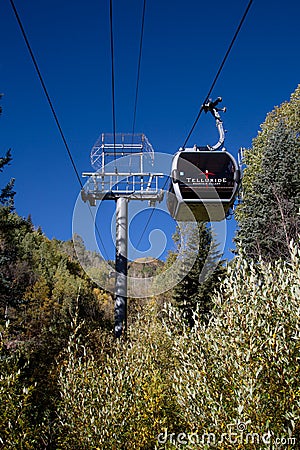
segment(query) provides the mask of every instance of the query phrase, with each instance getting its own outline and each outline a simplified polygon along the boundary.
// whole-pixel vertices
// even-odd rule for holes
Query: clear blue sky
[[[136,131],[145,133],[156,151],[174,154],[183,143],[194,121],[248,2],[244,1],[147,0]],[[112,131],[111,82],[108,0],[62,0],[24,1],[14,0],[42,73],[53,103],[79,172],[91,170],[89,158],[90,150],[100,133]],[[71,238],[73,209],[79,190],[79,186],[41,87],[8,0],[2,0],[0,7],[0,92],[5,93],[2,101],[3,113],[0,121],[1,153],[12,147],[13,163],[3,176],[3,182],[11,176],[16,178],[16,208],[18,213],[24,216],[31,214],[34,225],[41,226],[47,236],[65,240]],[[227,132],[226,148],[235,155],[240,147],[249,147],[267,113],[289,98],[299,82],[300,57],[300,36],[299,29],[300,3],[295,0],[279,1],[255,0],[211,97],[222,96],[228,111],[223,117]],[[131,132],[132,123],[143,0],[115,0],[114,5],[116,104],[117,132]],[[217,134],[211,117],[202,115],[189,142],[190,146],[216,142]],[[154,216],[149,231],[160,226],[168,236],[168,248],[172,245],[170,235],[174,229],[171,219]],[[233,220],[227,224],[228,236],[226,257],[237,225]],[[101,227],[113,212],[113,205],[108,205],[100,218]],[[135,237],[141,231],[147,217],[146,212],[136,225]],[[107,253],[113,258],[113,248],[104,231],[103,239],[107,244]],[[147,234],[140,248],[147,248]]]

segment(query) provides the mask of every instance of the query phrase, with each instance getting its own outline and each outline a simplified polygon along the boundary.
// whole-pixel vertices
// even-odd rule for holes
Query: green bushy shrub
[[[180,361],[174,374],[177,399],[189,422],[188,431],[197,433],[200,437],[205,433],[214,433],[217,444],[215,448],[233,449],[282,448],[297,448],[295,441],[299,443],[300,389],[299,381],[300,367],[300,268],[299,249],[291,247],[291,263],[279,261],[273,264],[247,263],[242,256],[238,257],[228,269],[228,274],[215,298],[215,309],[207,328],[196,320],[195,327],[190,331],[184,328],[181,335],[174,335],[174,350]],[[212,448],[205,446],[205,438],[200,444],[191,448]],[[230,441],[228,434],[234,433],[235,442]],[[278,443],[282,436],[285,445]],[[264,434],[266,443],[261,442]],[[267,446],[268,439],[273,443]]]
[[[30,419],[31,396],[35,387],[33,383],[25,385],[22,377],[24,366],[27,363],[21,359],[18,351],[11,355],[7,352],[4,343],[6,337],[9,333],[9,322],[5,326],[0,329],[0,418],[0,449],[10,450],[21,449],[35,449],[35,438],[33,428]]]
[[[133,328],[128,329],[127,341],[111,341],[111,351],[104,355],[98,354],[96,358],[84,347],[77,342],[76,335],[71,339],[60,371],[59,382],[61,402],[58,408],[59,423],[58,428],[58,449],[99,449],[104,450],[119,449],[153,449],[158,435],[163,428],[178,427],[179,409],[175,400],[171,376],[174,370],[174,360],[171,353],[171,341],[151,312],[147,317],[136,321]]]

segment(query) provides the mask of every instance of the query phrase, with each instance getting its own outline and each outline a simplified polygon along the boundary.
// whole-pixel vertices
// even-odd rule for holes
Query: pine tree
[[[246,169],[244,170],[242,183],[244,196],[254,192],[254,188],[253,186],[258,174],[262,172],[262,160],[267,143],[271,134],[275,130],[280,123],[284,123],[287,129],[295,133],[295,136],[299,137],[300,123],[300,83],[295,91],[291,95],[290,100],[274,108],[274,110],[267,114],[266,118],[263,124],[261,124],[261,129],[253,140],[252,148],[244,150],[245,156],[244,161],[246,165]],[[238,208],[237,215],[238,219],[243,217],[243,208]]]
[[[32,269],[30,265],[30,261],[24,257],[23,249],[21,247],[21,243],[27,233],[32,232],[32,226],[24,219],[20,217],[15,213],[11,213],[7,207],[0,207],[0,317],[8,318],[8,312],[10,307],[14,308],[21,304],[23,300],[23,295],[28,284],[30,284],[32,277]]]
[[[192,327],[194,323],[193,314],[197,310],[203,320],[207,319],[212,306],[211,301],[211,295],[214,289],[219,285],[223,270],[222,264],[219,260],[220,256],[210,230],[205,223],[193,224],[185,225],[184,230],[189,236],[188,242],[189,242],[188,248],[185,252],[184,259],[195,258],[194,264],[189,272],[185,275],[180,283],[178,283],[173,292],[173,299],[174,303],[182,312],[184,320]]]
[[[13,189],[15,180],[11,179],[5,187],[1,189],[0,200],[0,204],[6,207],[11,211],[15,210],[14,209],[14,197],[16,192]]]
[[[12,178],[5,187],[1,189],[0,194],[0,205],[6,207],[10,210],[8,211],[13,211],[14,209],[14,200],[15,192],[13,189],[15,180]],[[8,165],[9,165],[12,159],[11,154],[11,149],[9,149],[4,157],[0,157],[0,172],[3,172],[3,168]],[[2,109],[0,106],[0,116],[2,112]],[[1,93],[0,96],[0,100],[2,96],[2,94]]]
[[[14,186],[15,179],[12,178],[7,184],[4,188],[1,189],[0,194],[0,203],[3,207],[7,207],[9,211],[13,211],[14,209],[14,201],[15,191],[13,190]],[[3,170],[6,165],[9,165],[12,159],[11,154],[11,150],[9,149],[4,157],[0,157],[0,172],[3,172]]]
[[[21,303],[23,294],[27,285],[30,281],[32,273],[29,262],[22,258],[19,246],[21,236],[25,235],[28,231],[32,231],[32,223],[18,216],[14,213],[14,197],[16,193],[14,190],[15,179],[12,178],[4,187],[0,189],[0,315],[6,319],[9,317],[9,308],[14,307]],[[12,162],[11,149],[9,149],[3,157],[0,157],[0,173],[3,172],[4,168]],[[0,116],[2,112],[2,108],[0,108]]]
[[[299,133],[292,128],[287,121],[282,119],[270,128],[264,128],[265,137],[259,141],[264,143],[260,150],[262,154],[259,170],[252,182],[251,189],[246,189],[244,194],[243,203],[238,211],[239,230],[236,239],[237,247],[243,250],[248,257],[256,259],[261,258],[266,261],[282,258],[290,259],[290,240],[297,240],[300,229],[299,217],[300,199],[300,144]],[[250,171],[252,170],[250,159]]]

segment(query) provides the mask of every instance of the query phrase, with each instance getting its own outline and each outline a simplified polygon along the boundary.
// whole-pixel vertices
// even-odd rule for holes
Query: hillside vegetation
[[[129,299],[129,324],[126,339],[115,340],[113,336],[113,297],[92,282],[77,262],[72,242],[51,241],[27,219],[19,217],[14,210],[13,180],[2,188],[0,196],[0,341],[0,449],[114,450],[191,449],[297,449],[300,445],[300,251],[299,243],[300,86],[289,100],[269,114],[251,148],[245,152],[246,169],[243,184],[243,200],[237,211],[239,230],[236,237],[237,251],[233,260],[225,265],[219,262],[203,283],[198,282],[213,239],[205,224],[185,229],[202,244],[192,269],[172,291],[146,299]],[[169,266],[176,257],[178,237],[174,235],[175,249],[165,262],[139,260],[132,263],[130,270],[134,276],[151,276]],[[98,256],[85,250],[82,242],[82,257],[87,258],[99,270],[102,263]],[[11,153],[0,159],[0,172],[11,160]],[[210,258],[219,260],[215,249]]]

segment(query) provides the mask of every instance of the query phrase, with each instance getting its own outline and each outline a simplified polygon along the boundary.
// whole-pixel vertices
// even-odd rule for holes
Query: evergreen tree
[[[185,275],[180,283],[178,283],[173,292],[173,300],[176,306],[182,311],[183,317],[192,328],[194,321],[193,315],[196,310],[200,313],[203,320],[207,319],[212,306],[211,301],[211,296],[214,290],[219,284],[224,270],[220,261],[220,256],[210,230],[205,223],[187,223],[184,228],[184,232],[189,235],[188,241],[189,243],[188,248],[185,252],[184,259],[195,258],[194,264],[189,272]],[[178,231],[174,237],[178,242]]]
[[[261,153],[260,168],[253,178],[253,165],[257,165],[257,158],[251,159],[248,155],[246,161],[249,165],[246,170],[251,172],[251,184],[248,176],[245,181],[246,185],[244,190],[243,203],[238,209],[237,214],[239,225],[236,241],[238,248],[242,248],[248,257],[256,259],[260,258],[269,261],[280,258],[290,259],[290,240],[298,240],[299,226],[300,191],[300,142],[299,131],[294,130],[294,122],[290,123],[282,113],[282,119],[278,121],[279,109],[278,107],[274,120],[269,127],[264,127],[262,135],[254,143],[253,152],[257,155],[257,144]],[[298,100],[300,107],[300,94]],[[283,109],[286,111],[286,104]]]
[[[21,243],[23,238],[27,233],[32,231],[32,225],[16,214],[10,212],[8,207],[1,206],[0,209],[0,317],[8,318],[8,312],[10,307],[14,308],[21,304],[24,292],[32,279],[32,270],[29,260],[24,258],[23,252],[21,248]]]
[[[6,207],[8,207],[11,212],[14,208],[14,198],[15,192],[13,189],[15,180],[13,179],[11,179],[4,188],[1,189],[0,200],[0,204],[1,204]]]
[[[254,193],[254,183],[258,174],[262,172],[262,161],[266,146],[271,133],[275,130],[280,123],[284,123],[287,129],[296,134],[294,135],[299,137],[300,123],[300,83],[291,96],[290,100],[274,108],[274,110],[267,114],[266,118],[263,124],[261,124],[261,129],[256,137],[253,139],[252,148],[245,150],[245,154],[244,161],[246,165],[246,169],[244,170],[242,183],[243,187],[243,193],[245,197],[250,193]],[[238,219],[243,218],[243,208],[238,208],[237,215]]]
[[[15,192],[13,189],[15,180],[11,179],[5,187],[1,189],[0,194],[0,205],[7,207],[10,211],[14,211],[14,200]],[[4,166],[9,165],[12,159],[11,154],[11,150],[9,149],[4,157],[0,157],[0,172],[3,172]],[[0,106],[0,116],[2,112],[2,109]],[[2,96],[2,94],[1,93],[0,96],[0,100]]]

